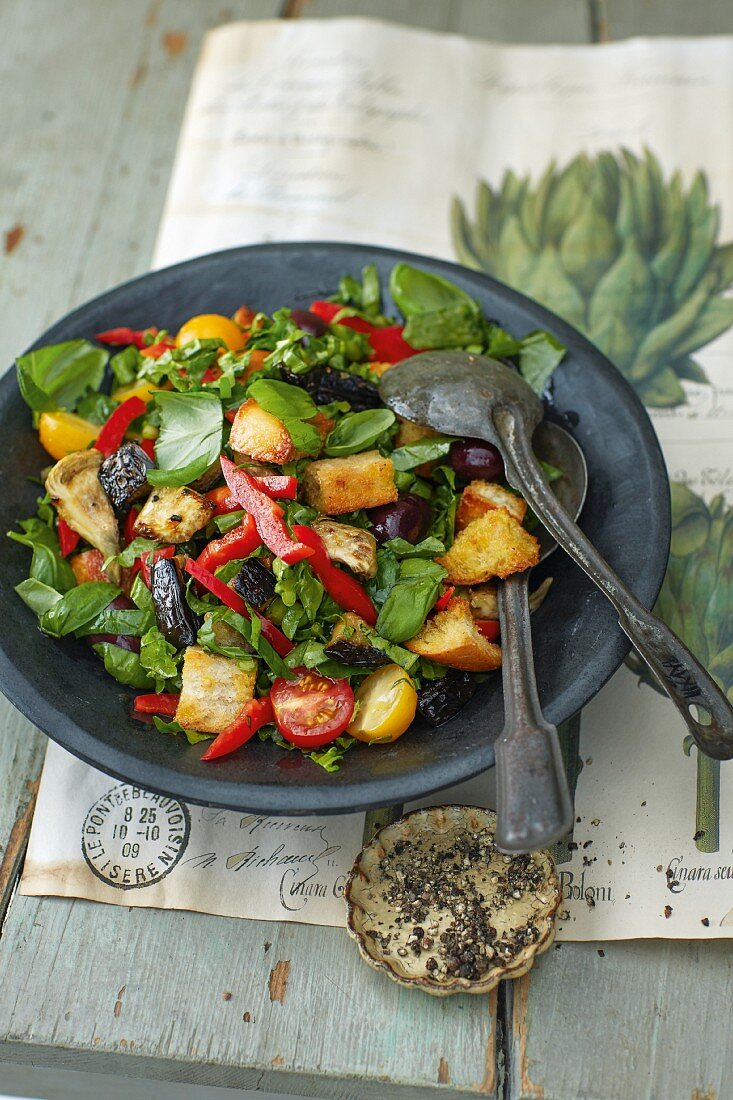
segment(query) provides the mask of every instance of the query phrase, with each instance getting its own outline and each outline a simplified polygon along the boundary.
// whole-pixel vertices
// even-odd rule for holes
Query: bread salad
[[[464,348],[512,363],[542,393],[564,350],[548,332],[533,332],[518,339],[484,316],[478,304],[455,284],[400,263],[391,272],[388,293],[401,319],[385,315],[377,270],[366,266],[361,279],[345,276],[333,297],[268,315],[243,305],[230,317],[213,313],[192,317],[176,332],[122,327],[32,351],[17,360],[18,383],[52,465],[45,469],[37,512],[8,536],[32,551],[29,575],[16,589],[50,638],[82,638],[96,651],[107,672],[129,691],[132,714],[161,732],[207,742],[201,759],[209,762],[239,749],[254,736],[302,751],[331,772],[353,744],[383,745],[403,736],[419,713],[422,728],[448,721],[471,696],[481,678],[501,666],[496,581],[538,563],[539,551],[522,499],[505,484],[500,452],[484,441],[446,436],[399,418],[379,401],[378,380],[391,366],[423,349]]]

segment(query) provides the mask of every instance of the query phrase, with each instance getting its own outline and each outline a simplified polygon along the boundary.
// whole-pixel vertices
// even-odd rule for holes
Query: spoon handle
[[[566,835],[572,826],[573,809],[556,729],[543,716],[538,698],[533,659],[528,588],[528,573],[512,575],[499,585],[499,605],[503,654],[502,671],[505,717],[504,730],[495,744],[497,774],[497,813],[496,844],[502,850],[508,852],[529,852],[549,845]]]
[[[733,759],[733,709],[723,693],[702,666],[682,642],[664,623],[645,608],[625,585],[561,506],[545,480],[520,417],[511,406],[505,405],[493,410],[494,424],[508,458],[507,479],[523,494],[543,524],[568,554],[603,592],[618,612],[620,625],[674,703],[699,749],[708,756],[718,759]],[[692,705],[700,708],[707,725],[697,720],[692,713]]]

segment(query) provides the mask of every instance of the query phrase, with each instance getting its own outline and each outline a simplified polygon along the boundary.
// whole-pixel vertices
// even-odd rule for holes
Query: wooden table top
[[[468,1095],[549,1100],[722,1100],[733,1095],[733,956],[728,943],[644,942],[564,945],[550,950],[529,977],[501,986],[497,996],[435,999],[408,993],[367,969],[342,930],[97,905],[75,900],[21,897],[15,893],[46,739],[2,699],[0,717],[0,1092],[10,1063],[153,1080],[344,1098],[463,1097]],[[32,0],[0,4],[0,247],[1,348],[4,364],[61,314],[95,293],[144,271],[149,264],[191,76],[204,31],[230,19],[366,14],[503,41],[600,41],[641,33],[733,33],[732,0],[429,0],[287,0]]]

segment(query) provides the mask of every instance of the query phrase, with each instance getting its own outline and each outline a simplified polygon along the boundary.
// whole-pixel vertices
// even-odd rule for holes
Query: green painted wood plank
[[[460,33],[499,42],[538,44],[559,43],[584,43],[590,41],[590,20],[586,0],[553,0],[552,4],[544,0],[456,0],[451,5],[449,28]]]
[[[418,1087],[442,1097],[497,1094],[492,1010],[487,997],[432,998],[405,990],[368,968],[343,930],[217,918],[179,912],[135,910],[60,899],[14,897],[0,943],[0,1059],[187,1081],[339,1097],[385,1097],[411,1096]],[[282,979],[273,983],[274,969]]]
[[[581,1097],[596,1100],[718,1100],[733,1096],[733,1062],[730,1055],[733,1043],[733,957],[727,942],[638,941],[598,945],[565,943],[551,951],[529,976],[507,986],[511,1036],[508,1054],[510,1100],[574,1100]]]
[[[0,927],[12,892],[25,851],[32,813],[46,742],[44,737],[17,711],[4,699],[0,698]]]
[[[702,0],[698,3],[692,3],[688,0],[595,0],[599,3],[601,20],[605,20],[604,37],[615,40],[641,35],[663,36],[676,35],[687,35],[694,36],[733,33],[733,3],[729,0]]]

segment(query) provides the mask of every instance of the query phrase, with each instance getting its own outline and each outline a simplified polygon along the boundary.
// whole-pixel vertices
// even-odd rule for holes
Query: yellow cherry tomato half
[[[161,389],[160,385],[144,379],[140,379],[120,387],[113,391],[112,396],[116,401],[123,402],[132,397],[138,397],[143,401],[148,402],[152,400],[153,394]]]
[[[230,351],[239,351],[245,346],[246,338],[240,327],[231,319],[225,316],[216,314],[205,314],[196,316],[188,320],[181,328],[176,337],[176,343],[178,347],[195,340],[212,339],[220,339]]]
[[[60,460],[70,453],[86,449],[98,436],[100,427],[68,411],[58,410],[41,413],[38,426],[40,443],[55,460]]]
[[[395,741],[408,729],[414,718],[417,706],[417,692],[408,674],[399,665],[391,664],[375,670],[361,684],[355,692],[356,714],[346,732],[362,742],[386,743]]]

